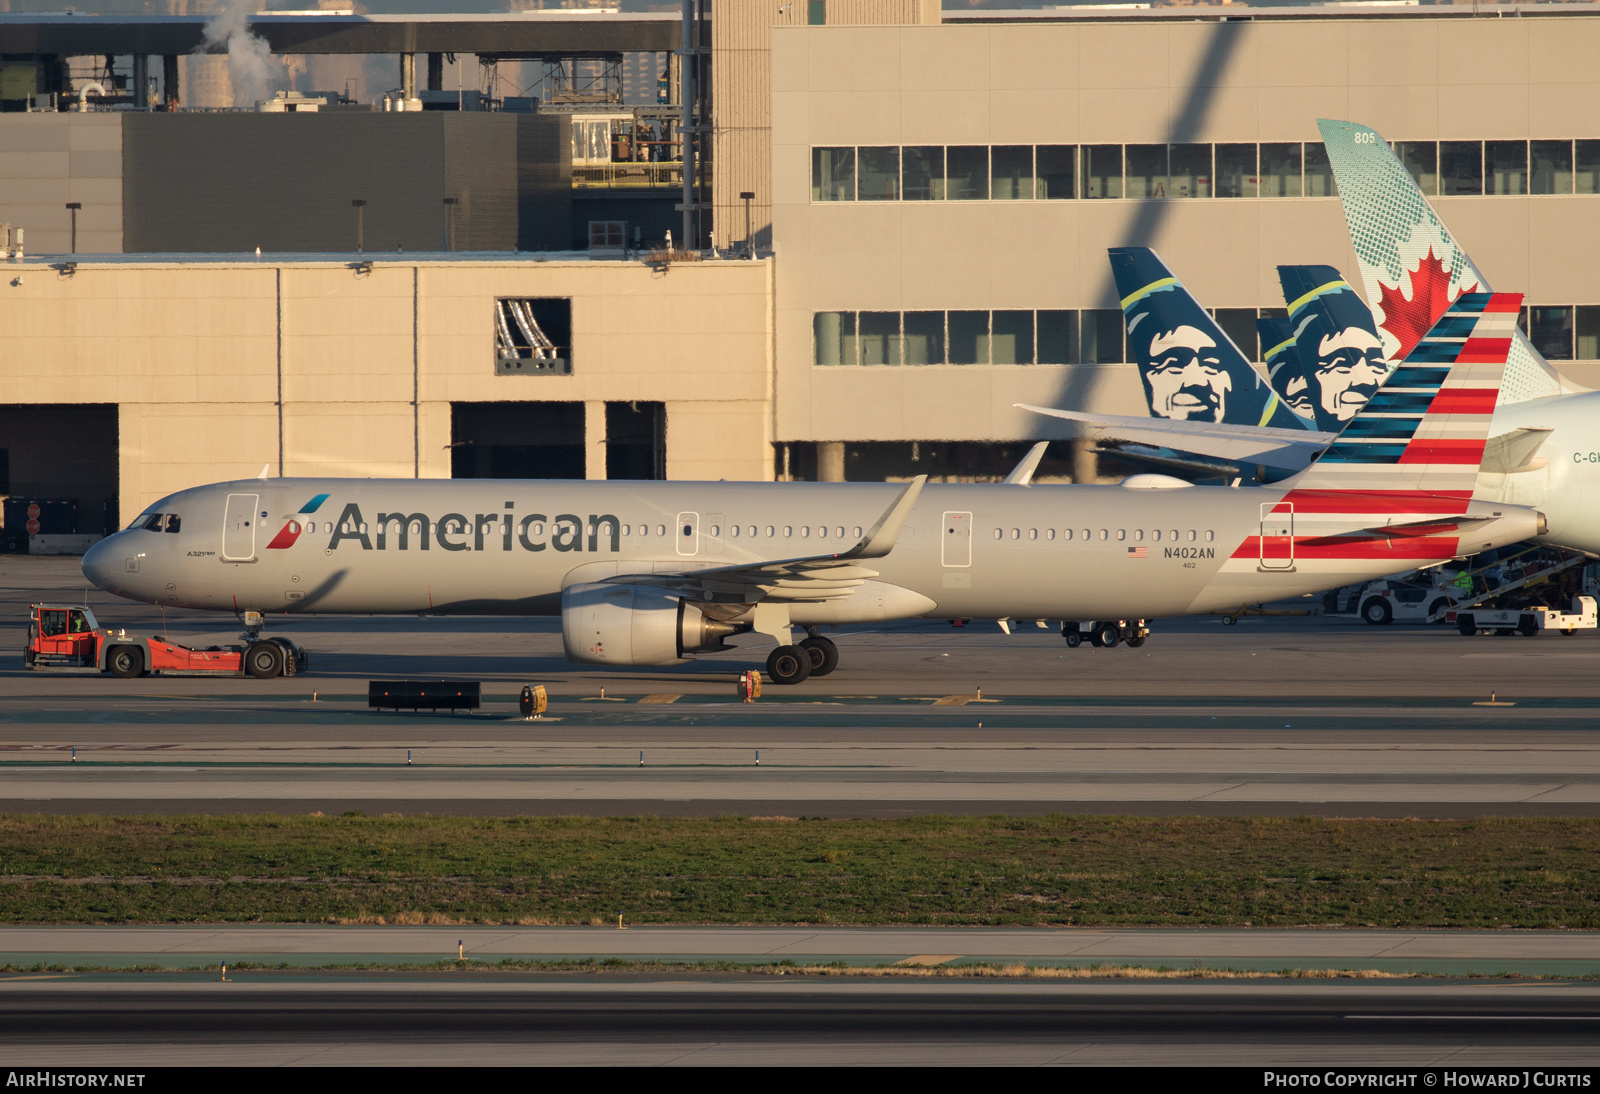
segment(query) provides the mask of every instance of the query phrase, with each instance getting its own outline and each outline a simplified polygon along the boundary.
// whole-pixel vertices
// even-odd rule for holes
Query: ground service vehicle
[[[83,673],[108,673],[123,679],[154,673],[172,675],[250,675],[261,679],[292,675],[307,668],[307,655],[286,638],[260,639],[245,645],[212,646],[200,651],[162,637],[130,634],[100,627],[90,608],[77,606],[36,604],[30,606],[31,615],[24,664],[32,670]]]
[[[1541,606],[1505,609],[1474,609],[1457,613],[1456,622],[1460,634],[1467,636],[1492,632],[1499,636],[1509,636],[1516,632],[1532,638],[1545,630],[1557,630],[1569,637],[1580,629],[1595,629],[1597,625],[1597,606],[1595,597],[1579,596],[1573,599],[1569,613]]]

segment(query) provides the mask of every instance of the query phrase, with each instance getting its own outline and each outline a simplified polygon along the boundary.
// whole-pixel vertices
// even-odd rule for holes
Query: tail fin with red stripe
[[[1291,481],[1295,490],[1411,491],[1472,497],[1522,300],[1521,293],[1464,293],[1452,304],[1320,459]]]

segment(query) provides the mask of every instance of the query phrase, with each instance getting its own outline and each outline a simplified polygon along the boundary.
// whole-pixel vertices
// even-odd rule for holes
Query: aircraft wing
[[[710,600],[735,596],[747,603],[763,600],[816,601],[847,597],[866,580],[879,576],[878,572],[857,563],[885,556],[893,549],[927,479],[924,474],[913,479],[877,521],[852,548],[835,553],[694,569],[675,573],[622,574],[606,579],[607,583],[656,585],[693,599]]]
[[[1173,420],[1160,418],[1100,415],[1022,404],[1013,404],[1022,409],[1087,425],[1086,434],[1097,440],[1116,440],[1155,446],[1241,463],[1263,464],[1286,470],[1302,470],[1336,438],[1334,434],[1298,429]]]

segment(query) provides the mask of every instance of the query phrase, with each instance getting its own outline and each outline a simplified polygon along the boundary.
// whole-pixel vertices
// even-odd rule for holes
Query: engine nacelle
[[[576,663],[622,665],[665,665],[685,660],[685,654],[727,649],[721,639],[749,627],[708,618],[695,604],[670,595],[652,585],[578,584],[567,587],[562,594],[562,629],[566,657]]]

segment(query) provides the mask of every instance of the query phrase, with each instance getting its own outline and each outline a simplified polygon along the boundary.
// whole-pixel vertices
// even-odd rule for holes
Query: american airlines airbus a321
[[[832,671],[838,654],[820,626],[911,618],[1061,619],[1098,621],[1105,639],[1142,639],[1147,618],[1208,612],[1360,582],[1541,535],[1544,517],[1532,508],[1474,500],[1473,492],[1521,298],[1519,294],[1462,295],[1338,440],[1309,469],[1272,486],[1197,486],[1161,476],[1139,476],[1119,486],[737,483],[284,479],[220,483],[173,493],[85,555],[83,572],[99,587],[120,596],[164,605],[235,612],[561,615],[566,657],[590,665],[661,665],[724,649],[727,636],[753,631],[777,640],[766,669],[781,684]]]

